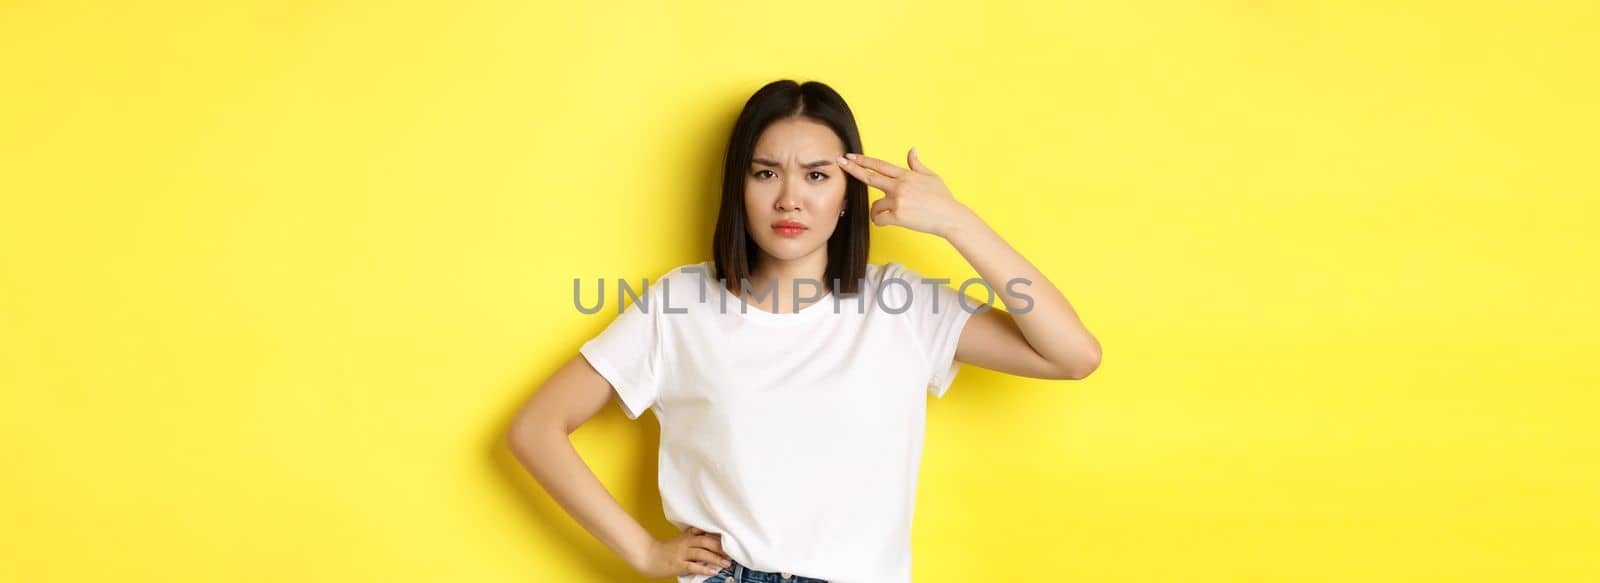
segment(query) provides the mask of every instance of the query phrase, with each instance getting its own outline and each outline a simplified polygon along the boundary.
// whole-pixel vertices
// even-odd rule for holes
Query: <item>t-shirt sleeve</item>
[[[599,334],[582,345],[579,351],[594,369],[609,382],[615,392],[628,419],[634,420],[657,402],[664,376],[663,339],[659,280],[649,284],[648,293],[642,293]],[[641,303],[648,303],[648,309],[641,308]],[[606,311],[616,310],[613,306]]]
[[[913,329],[921,340],[930,364],[927,383],[928,392],[938,399],[946,392],[960,369],[961,363],[954,358],[961,334],[968,320],[981,305],[981,301],[968,300],[966,309],[960,303],[960,293],[951,284],[927,278],[918,272],[897,264],[896,268],[890,272],[910,283],[913,301],[906,313],[912,320]]]

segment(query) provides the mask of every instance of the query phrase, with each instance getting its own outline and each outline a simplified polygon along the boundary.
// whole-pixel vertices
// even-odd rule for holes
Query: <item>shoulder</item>
[[[868,280],[880,283],[891,280],[899,280],[914,287],[925,285],[930,279],[921,272],[898,261],[890,261],[880,266],[869,264],[868,273]],[[945,280],[934,279],[943,283]],[[876,273],[874,273],[874,267],[876,267]]]
[[[898,261],[890,261],[880,265],[869,264],[866,278],[874,292],[890,305],[907,305],[911,303],[922,303],[916,298],[928,294],[926,280],[922,273]]]
[[[873,283],[881,281],[891,265],[895,262],[891,262],[887,264],[882,264],[866,263],[863,278],[868,282]]]
[[[680,264],[669,269],[656,278],[651,285],[653,294],[657,294],[670,287],[674,306],[683,301],[679,298],[693,298],[701,288],[715,289],[715,265],[710,261],[701,261]]]
[[[714,266],[709,261],[705,262],[696,262],[679,264],[659,273],[654,277],[634,277],[631,282],[638,282],[642,279],[653,288],[664,282],[671,282],[674,286],[683,283],[694,283],[696,278],[703,277],[709,278]]]
[[[925,308],[937,313],[946,305],[956,301],[956,297],[962,293],[956,288],[963,283],[954,280],[949,276],[932,276],[897,261],[892,261],[883,265],[879,277],[874,282],[881,294],[893,300],[910,302],[921,308]]]
[[[904,279],[908,277],[919,277],[918,273],[905,264],[898,261],[889,261],[882,264],[868,264],[867,271],[867,279],[878,282],[890,279]]]
[[[714,269],[709,262],[679,264],[653,277],[620,277],[613,280],[609,278],[601,278],[601,293],[605,295],[605,286],[614,282],[617,286],[616,294],[619,299],[626,295],[630,298],[629,309],[649,309],[645,306],[639,306],[638,299],[652,302],[661,300],[664,293],[670,293],[675,306],[679,299],[679,295],[686,293],[675,289],[669,292],[667,288],[680,288],[686,290],[692,290],[708,281],[709,275],[707,270]]]
[[[659,276],[656,280],[661,281],[671,280],[676,281],[694,282],[696,278],[714,278],[715,265],[709,261],[700,261],[680,264],[671,268]]]

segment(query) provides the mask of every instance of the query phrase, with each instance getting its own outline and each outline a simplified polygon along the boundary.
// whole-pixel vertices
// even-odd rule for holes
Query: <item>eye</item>
[[[818,171],[814,171],[809,174],[819,176],[815,180],[819,181],[830,177],[825,173]]]
[[[772,174],[772,171],[767,169],[762,169],[754,173],[754,175],[760,178],[765,178],[768,176],[763,176],[763,172],[764,173]]]

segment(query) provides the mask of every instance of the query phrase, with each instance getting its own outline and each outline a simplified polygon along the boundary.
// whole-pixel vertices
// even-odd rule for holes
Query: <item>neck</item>
[[[816,251],[803,257],[786,260],[778,259],[763,253],[751,276],[751,283],[757,289],[763,289],[776,282],[775,290],[781,298],[794,294],[796,280],[802,281],[799,294],[808,295],[816,293],[820,289],[825,295],[831,288],[831,282],[825,280],[827,261],[826,248],[820,248]]]

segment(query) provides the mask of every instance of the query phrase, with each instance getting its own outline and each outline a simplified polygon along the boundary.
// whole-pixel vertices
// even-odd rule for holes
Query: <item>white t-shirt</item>
[[[942,396],[961,366],[953,357],[962,328],[982,303],[970,299],[959,305],[957,290],[895,263],[868,266],[864,285],[856,296],[829,295],[794,314],[793,288],[779,291],[780,312],[766,312],[721,287],[711,261],[679,266],[658,278],[601,333],[580,348],[580,353],[612,385],[629,420],[653,409],[661,430],[658,483],[666,518],[681,530],[691,525],[721,535],[725,554],[750,568],[824,579],[834,583],[911,581],[911,526],[924,433],[927,394]],[[680,575],[679,583],[701,583],[708,575]],[[820,290],[802,283],[800,294],[815,298]]]

